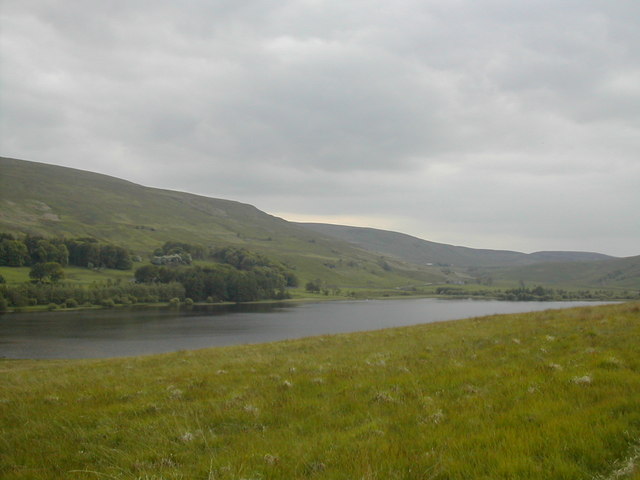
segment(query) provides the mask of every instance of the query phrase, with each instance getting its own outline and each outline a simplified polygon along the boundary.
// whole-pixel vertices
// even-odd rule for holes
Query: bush
[[[113,299],[109,298],[101,301],[101,305],[104,307],[109,308],[113,308],[115,307],[115,303]]]
[[[169,304],[170,307],[176,308],[180,306],[180,299],[176,297],[170,299]]]
[[[73,298],[70,298],[65,301],[65,306],[68,308],[77,308],[78,306],[78,302],[77,300]]]
[[[193,306],[194,302],[191,298],[186,298],[184,304],[189,307],[192,306]]]
[[[6,312],[8,309],[8,302],[5,298],[0,296],[0,313]]]
[[[52,311],[57,309],[58,307],[58,305],[54,303],[50,303],[49,305],[48,303],[47,309],[48,311]]]

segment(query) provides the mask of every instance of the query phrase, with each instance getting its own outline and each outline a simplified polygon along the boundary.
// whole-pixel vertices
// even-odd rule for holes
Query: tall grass
[[[8,479],[288,479],[640,479],[640,307],[639,303],[470,319],[372,332],[319,337],[260,345],[229,347],[145,357],[91,361],[2,361],[0,400],[0,477]]]

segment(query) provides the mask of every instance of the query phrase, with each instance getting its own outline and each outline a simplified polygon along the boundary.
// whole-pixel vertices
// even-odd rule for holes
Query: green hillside
[[[527,254],[513,251],[476,249],[431,242],[400,233],[368,228],[309,223],[298,224],[312,231],[346,241],[355,246],[405,261],[421,265],[445,265],[458,272],[458,276],[476,279],[482,283],[497,286],[512,286],[523,282],[527,284],[540,284],[568,288],[593,288],[640,289],[640,257],[617,258],[593,252],[550,251]]]
[[[620,258],[590,262],[567,262],[551,264],[546,263],[506,269],[484,270],[494,278],[494,282],[500,284],[508,284],[521,281],[528,283],[543,283],[549,285],[582,287],[589,288],[611,288],[640,289],[640,256]]]
[[[318,278],[338,286],[387,287],[409,284],[415,282],[442,281],[445,277],[438,269],[411,265],[399,260],[382,261],[379,254],[370,253],[340,240],[317,233],[265,213],[250,205],[232,201],[146,187],[112,177],[64,167],[0,157],[0,232],[39,234],[45,236],[88,236],[126,246],[144,258],[153,250],[169,240],[181,241],[216,247],[230,245],[245,247],[281,261],[294,268],[302,281]]]
[[[0,157],[0,232],[72,237],[89,236],[129,248],[144,259],[155,249],[167,241],[180,241],[209,247],[234,246],[247,248],[279,261],[293,269],[301,282],[320,279],[328,285],[339,287],[390,288],[435,283],[472,283],[477,281],[498,286],[514,285],[520,282],[571,287],[640,289],[639,257],[618,259],[597,253],[585,252],[538,252],[530,254],[515,251],[478,249],[431,242],[400,233],[367,228],[334,225],[292,223],[265,213],[248,204],[143,186],[109,176],[63,167]]]
[[[417,264],[442,264],[457,267],[488,267],[525,265],[546,262],[578,262],[600,260],[613,258],[603,254],[588,252],[538,252],[530,254],[505,250],[477,249],[438,243],[425,240],[401,233],[370,228],[314,223],[299,223],[299,225],[316,232],[346,241],[361,248],[392,256],[405,261]]]

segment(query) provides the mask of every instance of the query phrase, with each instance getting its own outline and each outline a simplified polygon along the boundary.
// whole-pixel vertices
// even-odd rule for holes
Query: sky
[[[640,255],[640,2],[627,0],[402,0],[390,1],[336,0],[64,0],[2,0],[0,7],[0,155],[99,172],[145,185],[240,201],[285,219],[366,226],[399,231],[432,241],[472,247],[523,251],[580,250],[623,256]]]

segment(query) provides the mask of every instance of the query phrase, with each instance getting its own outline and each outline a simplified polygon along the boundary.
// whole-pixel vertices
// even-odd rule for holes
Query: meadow
[[[0,362],[0,478],[9,479],[366,479],[639,479],[640,469],[640,303],[633,303],[488,317],[368,332],[132,358],[72,361],[5,360]]]

